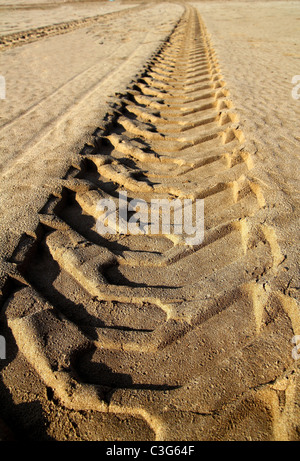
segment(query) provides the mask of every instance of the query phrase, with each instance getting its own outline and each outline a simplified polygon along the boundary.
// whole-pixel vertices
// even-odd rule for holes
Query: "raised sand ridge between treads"
[[[114,437],[127,421],[128,432],[121,437],[133,440],[169,440],[280,439],[290,433],[289,418],[298,384],[296,378],[287,384],[285,373],[292,373],[291,339],[297,332],[299,321],[298,309],[292,300],[266,286],[283,260],[273,229],[255,218],[266,205],[263,188],[248,175],[254,164],[251,155],[245,149],[244,138],[205,26],[196,10],[188,5],[184,14],[171,35],[124,94],[117,95],[103,124],[94,134],[94,144],[83,147],[80,162],[72,167],[40,211],[40,225],[34,238],[25,234],[7,264],[7,273],[3,290],[5,294],[5,315],[17,346],[30,366],[35,380],[40,380],[47,396],[43,404],[50,437],[54,414],[76,421],[77,440],[96,437],[100,440]],[[179,236],[122,234],[102,236],[97,233],[98,201],[106,197],[116,202],[120,192],[128,193],[128,200],[138,198],[150,203],[153,198],[205,200],[205,236],[203,242],[190,248]]]

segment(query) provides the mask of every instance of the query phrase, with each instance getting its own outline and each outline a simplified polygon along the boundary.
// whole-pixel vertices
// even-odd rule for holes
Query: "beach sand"
[[[292,1],[120,2],[33,2],[15,0],[0,6],[0,72],[6,83],[5,99],[0,99],[0,334],[6,345],[5,357],[0,359],[0,438],[4,440],[299,440],[300,428],[299,396],[300,330],[299,293],[299,167],[300,67],[300,2]],[[124,192],[149,204],[152,198],[204,200],[204,241],[190,248],[180,236],[116,234],[104,237],[97,234],[97,200],[108,198],[116,202],[118,192]]]

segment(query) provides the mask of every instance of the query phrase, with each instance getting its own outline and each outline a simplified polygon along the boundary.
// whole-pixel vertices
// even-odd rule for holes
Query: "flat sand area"
[[[0,4],[0,76],[5,77],[5,92],[0,95],[0,280],[0,440],[175,440],[300,440],[300,393],[299,228],[300,84],[300,1],[277,1],[131,2],[127,1],[59,2],[12,0]],[[97,200],[108,199],[116,203],[118,193],[126,191],[131,199],[141,199],[150,205],[152,198],[204,200],[204,241],[192,247],[180,235],[133,235],[117,229],[115,235],[99,236]]]
[[[117,2],[102,2],[102,4],[89,2],[87,3],[78,3],[74,8],[74,4],[57,3],[52,5],[52,7],[40,5],[35,8],[22,8],[20,4],[14,9],[0,4],[1,17],[0,22],[0,34],[3,35],[27,30],[33,28],[42,27],[67,21],[71,21],[95,16],[103,14],[106,14],[128,8],[128,5]],[[135,6],[133,4],[129,6]]]

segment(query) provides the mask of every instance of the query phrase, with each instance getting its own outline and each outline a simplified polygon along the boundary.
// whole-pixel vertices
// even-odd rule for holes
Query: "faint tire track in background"
[[[105,20],[113,19],[120,16],[125,15],[133,11],[138,11],[145,8],[145,6],[138,5],[138,6],[127,8],[122,10],[81,19],[74,20],[37,28],[0,36],[0,51],[5,49],[30,43],[48,37],[67,33],[77,29],[90,26],[99,23],[107,21]]]
[[[251,438],[276,439],[286,425],[289,406],[298,384],[286,389],[281,384],[292,368],[290,340],[298,327],[299,314],[294,300],[266,287],[283,260],[274,230],[255,218],[266,205],[263,188],[249,176],[254,161],[245,148],[245,139],[204,24],[194,8],[188,7],[171,35],[124,94],[117,95],[103,123],[94,133],[94,145],[84,145],[79,162],[73,165],[39,213],[40,224],[34,237],[25,233],[5,266],[2,288],[5,317],[17,346],[46,387],[49,402],[72,411],[105,413],[111,418],[124,414],[133,420],[144,420],[140,435],[159,440],[223,440],[229,437],[238,438],[239,431]],[[104,197],[116,201],[121,191],[127,191],[130,198],[142,198],[149,204],[152,198],[203,198],[205,202],[205,241],[193,248],[187,247],[181,239],[170,239],[163,235],[124,235],[100,236],[96,231],[98,201]],[[107,418],[108,432],[113,423]]]

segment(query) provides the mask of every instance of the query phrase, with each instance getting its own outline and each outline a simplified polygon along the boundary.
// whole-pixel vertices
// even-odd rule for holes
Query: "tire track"
[[[253,167],[253,160],[245,148],[245,140],[203,22],[193,7],[188,8],[169,38],[123,95],[117,95],[103,124],[94,132],[94,145],[84,145],[79,163],[73,165],[39,213],[40,224],[34,237],[25,234],[6,265],[2,292],[6,318],[18,348],[58,402],[69,410],[129,415],[133,418],[142,418],[158,440],[177,440],[226,439],[233,423],[245,437],[273,439],[290,408],[282,404],[287,388],[279,391],[277,385],[293,364],[290,352],[290,340],[298,328],[299,314],[291,299],[265,287],[283,260],[273,229],[255,218],[266,205],[262,188],[248,173]],[[127,191],[129,200],[139,198],[149,204],[153,198],[205,199],[205,238],[201,244],[189,248],[182,238],[159,234],[133,235],[118,228],[116,234],[102,236],[97,233],[96,223],[100,215],[97,206],[100,199],[109,198],[117,203],[119,193]]]
[[[65,120],[74,106],[79,104],[79,102],[90,96],[103,84],[120,72],[129,61],[135,56],[138,49],[143,46],[143,42],[122,60],[122,64],[116,65],[113,61],[107,68],[105,73],[101,75],[102,64],[97,64],[78,74],[32,106],[26,111],[4,125],[0,127],[0,133],[3,138],[7,138],[16,133],[24,126],[24,134],[21,139],[21,147],[16,141],[13,154],[13,159],[8,157],[5,160],[5,164],[0,165],[0,173],[2,177],[11,173],[11,170],[19,159],[35,145],[39,142],[54,128],[60,123]],[[30,119],[34,125],[38,118],[42,119],[42,114],[47,112],[47,107],[51,107],[51,101],[55,100],[59,100],[55,107],[55,112],[51,113],[51,118],[45,121],[38,132],[33,136],[31,132],[26,132],[26,127]],[[69,103],[66,104],[64,97],[65,91],[69,92],[68,97]],[[112,58],[118,51],[114,51],[111,55]],[[74,104],[74,94],[77,99]],[[83,85],[88,87],[82,90]],[[148,39],[146,35],[144,40]]]
[[[5,49],[30,43],[47,37],[64,34],[80,28],[87,27],[99,23],[107,21],[105,20],[113,19],[122,15],[127,14],[133,11],[138,11],[147,7],[143,6],[139,6],[127,8],[120,11],[112,12],[91,17],[69,21],[63,22],[56,24],[36,28],[14,33],[0,36],[0,51]]]

